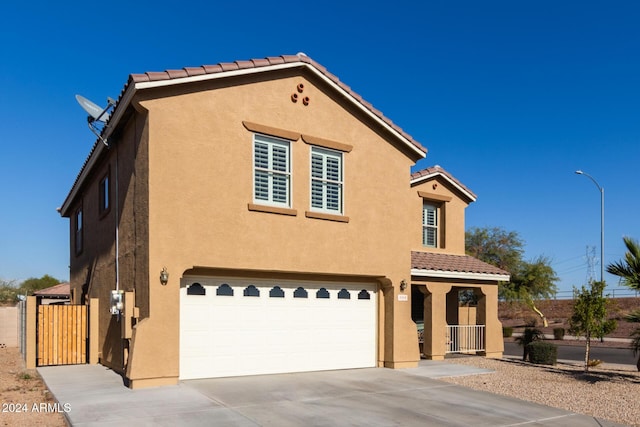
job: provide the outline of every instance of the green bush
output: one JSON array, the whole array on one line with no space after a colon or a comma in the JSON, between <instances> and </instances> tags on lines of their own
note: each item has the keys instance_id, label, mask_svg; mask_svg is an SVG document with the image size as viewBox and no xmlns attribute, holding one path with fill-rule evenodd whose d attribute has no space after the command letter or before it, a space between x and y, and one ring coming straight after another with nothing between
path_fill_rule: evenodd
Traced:
<instances>
[{"instance_id":1,"label":"green bush","mask_svg":"<svg viewBox=\"0 0 640 427\"><path fill-rule=\"evenodd\" d=\"M534 341L527 345L529 360L531 363L540 364L551 365L555 365L557 361L557 346L551 343L546 342L542 341Z\"/></svg>"},{"instance_id":2,"label":"green bush","mask_svg":"<svg viewBox=\"0 0 640 427\"><path fill-rule=\"evenodd\" d=\"M529 344L535 341L544 339L544 335L542 331L536 328L525 328L522 334L515 338L515 342L519 345L523 347L523 356L522 360L526 361L528 357L528 344Z\"/></svg>"},{"instance_id":3,"label":"green bush","mask_svg":"<svg viewBox=\"0 0 640 427\"><path fill-rule=\"evenodd\" d=\"M564 338L565 333L565 329L563 328L554 328L553 331L554 339L557 340L563 340Z\"/></svg>"},{"instance_id":4,"label":"green bush","mask_svg":"<svg viewBox=\"0 0 640 427\"><path fill-rule=\"evenodd\" d=\"M504 338L509 337L511 337L513 333L513 328L511 327L503 327L503 336Z\"/></svg>"}]
</instances>

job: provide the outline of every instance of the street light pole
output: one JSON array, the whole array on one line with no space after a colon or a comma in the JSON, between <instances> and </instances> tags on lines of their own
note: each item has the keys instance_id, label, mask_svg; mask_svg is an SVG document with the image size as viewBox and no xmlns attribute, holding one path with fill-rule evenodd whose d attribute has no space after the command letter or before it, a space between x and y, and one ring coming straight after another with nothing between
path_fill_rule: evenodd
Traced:
<instances>
[{"instance_id":1,"label":"street light pole","mask_svg":"<svg viewBox=\"0 0 640 427\"><path fill-rule=\"evenodd\" d=\"M596 180L590 175L586 173L581 170L578 170L574 173L585 176L592 180L600 192L601 196L601 254L601 258L600 262L601 266L600 281L604 283L604 188L600 186Z\"/></svg>"}]
</instances>

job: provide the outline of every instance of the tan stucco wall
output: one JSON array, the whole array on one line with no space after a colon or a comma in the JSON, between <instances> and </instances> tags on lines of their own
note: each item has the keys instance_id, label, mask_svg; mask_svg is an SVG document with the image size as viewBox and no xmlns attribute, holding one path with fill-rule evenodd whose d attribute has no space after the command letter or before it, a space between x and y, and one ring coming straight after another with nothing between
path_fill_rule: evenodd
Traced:
<instances>
[{"instance_id":1,"label":"tan stucco wall","mask_svg":"<svg viewBox=\"0 0 640 427\"><path fill-rule=\"evenodd\" d=\"M410 249L414 231L405 225L415 220L410 208L416 198L407 183L412 160L307 79L297 76L243 85L213 88L212 83L193 93L179 93L172 89L145 93L139 100L139 108L148 110L149 169L149 316L135 325L127 374L134 387L168 381L179 376L179 287L181 274L196 266L245 270L299 272L317 274L380 276L385 297L381 299L379 364L393 367L415 366L419 358L413 323L410 319L410 301L398 301L400 280L410 281ZM301 140L292 142L292 208L298 212L293 216L252 211L247 208L252 201L252 133L243 126L243 120L352 145L352 151L344 154L344 215L350 219L347 223L305 217L309 202L310 146ZM290 97L300 82L305 86L304 95L310 98L309 106L292 102ZM163 266L171 273L168 286L161 286L158 278Z\"/></svg>"},{"instance_id":2,"label":"tan stucco wall","mask_svg":"<svg viewBox=\"0 0 640 427\"><path fill-rule=\"evenodd\" d=\"M18 347L18 307L0 307L0 344L1 344L7 347Z\"/></svg>"},{"instance_id":3,"label":"tan stucco wall","mask_svg":"<svg viewBox=\"0 0 640 427\"><path fill-rule=\"evenodd\" d=\"M451 184L441 177L435 177L411 186L414 204L415 217L412 223L417 231L412 234L412 250L465 255L465 210L468 204L464 197ZM422 240L422 209L424 198L419 196L418 192L433 194L439 197L450 198L450 202L426 200L439 206L440 231L439 248L424 247Z\"/></svg>"}]
</instances>

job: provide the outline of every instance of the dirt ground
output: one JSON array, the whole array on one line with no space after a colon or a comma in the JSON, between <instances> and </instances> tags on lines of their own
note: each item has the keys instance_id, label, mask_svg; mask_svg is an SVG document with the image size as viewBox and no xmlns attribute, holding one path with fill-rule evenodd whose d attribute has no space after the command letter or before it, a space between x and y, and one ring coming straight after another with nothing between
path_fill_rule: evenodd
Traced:
<instances>
[{"instance_id":1,"label":"dirt ground","mask_svg":"<svg viewBox=\"0 0 640 427\"><path fill-rule=\"evenodd\" d=\"M0 348L0 426L20 427L25 426L43 426L62 427L67 425L63 412L72 408L58 404L52 398L37 371L24 369L24 364L18 349L14 347Z\"/></svg>"}]
</instances>

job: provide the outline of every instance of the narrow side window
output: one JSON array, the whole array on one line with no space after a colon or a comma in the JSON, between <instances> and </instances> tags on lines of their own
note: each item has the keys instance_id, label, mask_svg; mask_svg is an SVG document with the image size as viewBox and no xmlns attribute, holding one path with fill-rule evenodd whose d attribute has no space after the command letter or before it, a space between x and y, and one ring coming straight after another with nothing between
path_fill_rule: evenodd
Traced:
<instances>
[{"instance_id":1,"label":"narrow side window","mask_svg":"<svg viewBox=\"0 0 640 427\"><path fill-rule=\"evenodd\" d=\"M80 254L83 249L83 215L82 206L75 211L74 217L74 241L75 251L76 255Z\"/></svg>"},{"instance_id":2,"label":"narrow side window","mask_svg":"<svg viewBox=\"0 0 640 427\"><path fill-rule=\"evenodd\" d=\"M110 197L110 172L107 172L100 181L99 188L99 213L102 215L109 211L111 202Z\"/></svg>"}]
</instances>

